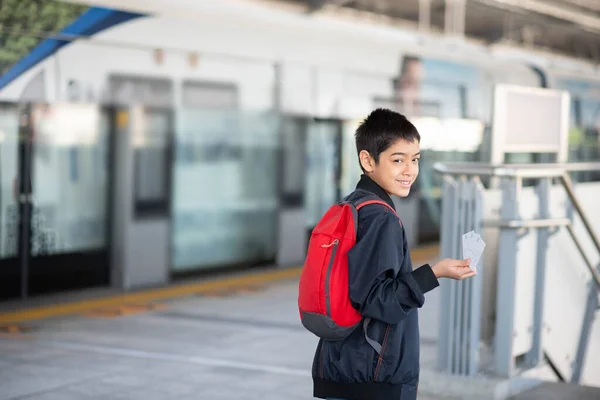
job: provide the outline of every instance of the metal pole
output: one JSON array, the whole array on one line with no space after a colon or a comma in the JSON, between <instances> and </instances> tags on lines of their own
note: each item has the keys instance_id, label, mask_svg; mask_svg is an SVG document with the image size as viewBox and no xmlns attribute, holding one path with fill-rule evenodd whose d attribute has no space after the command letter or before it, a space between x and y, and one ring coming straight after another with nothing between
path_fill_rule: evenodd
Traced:
<instances>
[{"instance_id":1,"label":"metal pole","mask_svg":"<svg viewBox=\"0 0 600 400\"><path fill-rule=\"evenodd\" d=\"M596 314L598 310L598 288L595 282L592 280L589 284L589 289L588 300L586 306L586 310L584 314L584 319L580 334L580 338L578 343L576 356L573 367L571 379L571 383L575 383L579 384L580 382L582 372L588 347L589 340Z\"/></svg>"},{"instance_id":2,"label":"metal pole","mask_svg":"<svg viewBox=\"0 0 600 400\"><path fill-rule=\"evenodd\" d=\"M450 311L450 325L451 339L449 343L449 347L450 373L456 373L458 368L457 364L458 360L458 352L456 348L458 339L457 322L460 318L460 310L456 305L460 294L458 286L456 281L452 280L448 282L450 289L450 301L448 304ZM451 227L452 233L452 244L450 257L455 258L456 251L459 241L457 233L457 228L461 221L460 210L460 181L457 181L453 195L454 200L452 205L453 223Z\"/></svg>"},{"instance_id":3,"label":"metal pole","mask_svg":"<svg viewBox=\"0 0 600 400\"><path fill-rule=\"evenodd\" d=\"M468 375L474 375L477 373L479 364L479 350L480 330L481 312L482 292L483 272L484 274L483 260L480 260L480 267L477 271L477 276L473 279L470 305L471 325L469 335L470 335L469 362ZM472 190L474 202L473 213L473 228L475 232L483 236L482 228L483 214L483 186L477 177L472 180Z\"/></svg>"},{"instance_id":4,"label":"metal pole","mask_svg":"<svg viewBox=\"0 0 600 400\"><path fill-rule=\"evenodd\" d=\"M451 281L445 279L440 282L441 297L440 295L440 317L438 351L438 366L440 370L446 373L452 373L452 356L453 328L452 324L453 318L453 302ZM441 251L440 258L449 258L453 256L454 234L455 219L454 204L456 200L455 195L457 190L455 180L448 176L444 176L443 188L441 230L441 241L440 245Z\"/></svg>"},{"instance_id":5,"label":"metal pole","mask_svg":"<svg viewBox=\"0 0 600 400\"><path fill-rule=\"evenodd\" d=\"M461 332L463 313L462 307L463 289L461 282L456 281L452 281L453 293L453 302L451 306L454 308L454 320L452 321L453 339L452 347L453 353L452 373L456 374L460 374L461 360L461 342L462 332ZM464 204L463 197L464 177L459 177L456 197L457 201L455 206L456 222L454 226L454 235L453 258L458 258L457 254L460 248L460 233L464 228Z\"/></svg>"},{"instance_id":6,"label":"metal pole","mask_svg":"<svg viewBox=\"0 0 600 400\"><path fill-rule=\"evenodd\" d=\"M549 240L549 229L546 227L537 229L537 252L536 263L535 286L533 304L532 339L532 346L526 357L527 364L532 367L536 366L542 358L542 347L541 342L544 307L544 299L546 275L546 267L547 263L546 259ZM550 178L541 179L537 188L537 192L539 204L538 209L538 218L546 219L550 217L549 207L550 185Z\"/></svg>"},{"instance_id":7,"label":"metal pole","mask_svg":"<svg viewBox=\"0 0 600 400\"><path fill-rule=\"evenodd\" d=\"M460 342L461 351L460 356L461 360L460 365L460 374L467 374L469 352L468 348L469 344L470 311L470 297L472 278L464 281L458 282L462 290L462 297L461 301L462 315ZM466 178L462 183L462 188L461 193L463 208L463 219L462 230L458 235L459 241L458 258L462 258L462 235L472 229L472 202L471 181Z\"/></svg>"},{"instance_id":8,"label":"metal pole","mask_svg":"<svg viewBox=\"0 0 600 400\"><path fill-rule=\"evenodd\" d=\"M498 248L498 269L496 310L497 316L496 320L494 346L495 369L498 374L505 377L510 377L514 369L514 360L512 355L515 299L515 282L518 238L515 229L501 229ZM502 219L518 219L518 199L521 186L521 178L505 180L502 185Z\"/></svg>"}]
</instances>

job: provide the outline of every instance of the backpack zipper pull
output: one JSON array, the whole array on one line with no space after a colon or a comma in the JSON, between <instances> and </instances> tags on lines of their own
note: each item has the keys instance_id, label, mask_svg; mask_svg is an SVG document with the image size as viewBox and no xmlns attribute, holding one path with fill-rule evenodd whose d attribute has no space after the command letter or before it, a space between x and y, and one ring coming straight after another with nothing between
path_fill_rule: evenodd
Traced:
<instances>
[{"instance_id":1,"label":"backpack zipper pull","mask_svg":"<svg viewBox=\"0 0 600 400\"><path fill-rule=\"evenodd\" d=\"M322 248L326 248L330 247L339 243L339 241L340 240L336 239L331 243L329 244L325 244L321 245Z\"/></svg>"}]
</instances>

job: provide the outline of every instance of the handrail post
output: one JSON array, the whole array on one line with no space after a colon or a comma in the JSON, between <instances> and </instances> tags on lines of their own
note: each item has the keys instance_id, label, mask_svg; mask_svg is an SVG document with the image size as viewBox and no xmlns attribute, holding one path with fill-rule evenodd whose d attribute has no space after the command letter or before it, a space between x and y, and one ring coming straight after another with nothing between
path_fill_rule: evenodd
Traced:
<instances>
[{"instance_id":1,"label":"handrail post","mask_svg":"<svg viewBox=\"0 0 600 400\"><path fill-rule=\"evenodd\" d=\"M479 346L481 334L481 328L482 292L484 276L486 268L484 260L480 260L480 268L478 270L478 278L470 281L471 289L471 300L470 305L471 325L469 331L469 362L468 375L477 375L480 361ZM473 228L475 232L483 236L483 207L484 201L483 186L478 176L472 179L472 193L474 201L473 208Z\"/></svg>"},{"instance_id":2,"label":"handrail post","mask_svg":"<svg viewBox=\"0 0 600 400\"><path fill-rule=\"evenodd\" d=\"M448 306L454 304L455 291L451 281L443 279L440 283L441 296L440 294L440 306L442 310L447 310L447 312L441 312L440 317L438 351L438 366L440 370L446 373L452 373L453 369L453 345L455 338L455 332L453 324L455 311L453 306ZM443 183L443 193L441 223L441 241L440 246L441 254L441 258L449 258L454 257L455 239L454 232L457 221L457 216L456 209L458 200L457 195L458 190L456 182L452 177L445 175Z\"/></svg>"},{"instance_id":3,"label":"handrail post","mask_svg":"<svg viewBox=\"0 0 600 400\"><path fill-rule=\"evenodd\" d=\"M515 229L500 228L498 249L497 290L496 299L496 321L494 343L494 350L495 370L500 376L511 377L514 370L513 346L514 332L515 287L518 237ZM502 205L501 218L505 220L515 220L519 218L518 211L518 199L522 183L521 178L504 179L502 183Z\"/></svg>"},{"instance_id":4,"label":"handrail post","mask_svg":"<svg viewBox=\"0 0 600 400\"><path fill-rule=\"evenodd\" d=\"M445 373L472 376L478 374L479 362L480 328L481 318L481 275L475 279L460 281L447 280L440 282L441 296L441 307L438 346L438 368ZM444 191L442 205L441 242L441 258L461 258L462 235L467 232L473 230L481 233L483 192L479 179L475 177L460 176L455 179L444 175Z\"/></svg>"},{"instance_id":5,"label":"handrail post","mask_svg":"<svg viewBox=\"0 0 600 400\"><path fill-rule=\"evenodd\" d=\"M589 340L594 322L595 316L598 310L598 292L597 285L593 280L589 284L589 290L585 313L580 335L571 378L571 383L580 383L582 372L587 352Z\"/></svg>"},{"instance_id":6,"label":"handrail post","mask_svg":"<svg viewBox=\"0 0 600 400\"><path fill-rule=\"evenodd\" d=\"M532 346L526 356L526 360L530 367L536 366L542 358L542 348L541 341L543 321L545 285L546 279L547 252L549 241L549 229L546 227L540 227L537 231L537 250L535 280L535 287L533 295ZM538 198L538 218L543 219L550 218L549 202L550 190L550 178L542 178L538 184L536 189Z\"/></svg>"}]
</instances>

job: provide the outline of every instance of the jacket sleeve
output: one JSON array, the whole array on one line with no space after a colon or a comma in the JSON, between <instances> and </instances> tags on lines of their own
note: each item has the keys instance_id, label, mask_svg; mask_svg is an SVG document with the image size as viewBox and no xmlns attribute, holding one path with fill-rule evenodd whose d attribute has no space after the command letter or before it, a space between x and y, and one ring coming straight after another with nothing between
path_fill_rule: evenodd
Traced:
<instances>
[{"instance_id":1,"label":"jacket sleeve","mask_svg":"<svg viewBox=\"0 0 600 400\"><path fill-rule=\"evenodd\" d=\"M348 253L349 279L349 292L352 303L364 317L368 317L392 324L397 324L414 308L421 308L424 303L424 294L439 285L437 279L428 264L408 273L401 273L395 276L394 270L398 270L404 261L403 246L403 230L399 224L397 219L392 213L381 213L372 219L364 229L362 236L356 244Z\"/></svg>"}]
</instances>

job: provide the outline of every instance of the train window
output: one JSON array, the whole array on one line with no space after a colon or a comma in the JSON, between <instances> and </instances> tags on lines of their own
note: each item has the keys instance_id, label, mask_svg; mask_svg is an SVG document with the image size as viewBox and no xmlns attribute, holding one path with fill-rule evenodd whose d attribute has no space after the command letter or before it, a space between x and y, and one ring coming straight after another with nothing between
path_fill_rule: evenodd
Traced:
<instances>
[{"instance_id":1,"label":"train window","mask_svg":"<svg viewBox=\"0 0 600 400\"><path fill-rule=\"evenodd\" d=\"M277 179L280 156L280 120L276 114L225 110L181 108L176 114L177 127L174 139L177 144L173 164L172 231L172 268L175 273L198 269L269 262L274 259L277 246L278 194Z\"/></svg>"},{"instance_id":2,"label":"train window","mask_svg":"<svg viewBox=\"0 0 600 400\"><path fill-rule=\"evenodd\" d=\"M308 120L301 118L288 118L283 121L281 134L282 146L281 168L282 172L281 179L281 197L282 205L286 207L298 207L302 205L304 201L305 154L305 150L308 127Z\"/></svg>"},{"instance_id":3,"label":"train window","mask_svg":"<svg viewBox=\"0 0 600 400\"><path fill-rule=\"evenodd\" d=\"M327 209L339 199L338 186L340 170L339 148L341 137L341 122L336 120L315 120L309 122L305 145L306 150L304 176L304 202L307 218L307 227L310 229L314 228Z\"/></svg>"},{"instance_id":4,"label":"train window","mask_svg":"<svg viewBox=\"0 0 600 400\"><path fill-rule=\"evenodd\" d=\"M597 161L600 157L600 85L591 81L568 79L559 79L556 85L559 90L564 90L569 92L571 96L571 101L569 139L569 162L580 162ZM580 182L600 181L600 172L595 171L572 172L573 179Z\"/></svg>"},{"instance_id":5,"label":"train window","mask_svg":"<svg viewBox=\"0 0 600 400\"><path fill-rule=\"evenodd\" d=\"M170 182L170 143L171 121L170 114L166 111L151 110L147 109L144 114L143 124L133 134L134 156L134 196L136 216L163 215L167 214L169 210Z\"/></svg>"},{"instance_id":6,"label":"train window","mask_svg":"<svg viewBox=\"0 0 600 400\"><path fill-rule=\"evenodd\" d=\"M172 83L169 79L149 77L145 77L111 74L108 79L108 99L111 104L128 105L141 104L156 107L171 107L174 101L173 87Z\"/></svg>"},{"instance_id":7,"label":"train window","mask_svg":"<svg viewBox=\"0 0 600 400\"><path fill-rule=\"evenodd\" d=\"M465 108L466 101L464 87L458 84L447 84L432 82L425 82L421 88L421 96L425 99L432 99L439 104L438 116L442 118L459 118L466 117L467 111Z\"/></svg>"},{"instance_id":8,"label":"train window","mask_svg":"<svg viewBox=\"0 0 600 400\"><path fill-rule=\"evenodd\" d=\"M18 224L19 226L17 201L18 197L18 164L19 144L18 140L19 134L19 115L18 108L14 105L4 104L0 104L0 260L15 257L17 253Z\"/></svg>"},{"instance_id":9,"label":"train window","mask_svg":"<svg viewBox=\"0 0 600 400\"><path fill-rule=\"evenodd\" d=\"M594 98L582 98L578 101L580 108L580 122L579 126L572 128L570 138L570 156L572 161L581 162L596 161L600 159L600 99ZM597 171L587 171L578 174L577 179L580 181L595 181L600 180L600 173Z\"/></svg>"}]
</instances>

